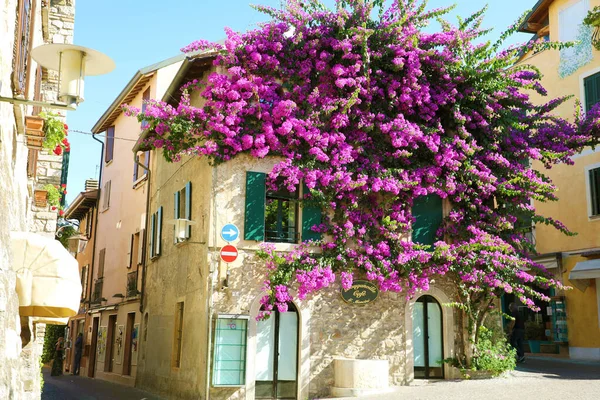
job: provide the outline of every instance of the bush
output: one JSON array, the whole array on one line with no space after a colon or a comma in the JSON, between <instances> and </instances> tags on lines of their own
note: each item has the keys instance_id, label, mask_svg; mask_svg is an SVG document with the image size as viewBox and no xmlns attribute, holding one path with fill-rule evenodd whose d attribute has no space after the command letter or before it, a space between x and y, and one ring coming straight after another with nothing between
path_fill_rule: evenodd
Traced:
<instances>
[{"instance_id":1,"label":"bush","mask_svg":"<svg viewBox=\"0 0 600 400\"><path fill-rule=\"evenodd\" d=\"M476 346L476 354L473 361L473 365L476 370L489 371L495 376L499 375L504 372L510 370L514 370L516 366L516 350L510 345L502 334L493 329L482 326L479 331L478 338L478 342Z\"/></svg>"},{"instance_id":2,"label":"bush","mask_svg":"<svg viewBox=\"0 0 600 400\"><path fill-rule=\"evenodd\" d=\"M55 347L59 337L64 337L66 325L47 325L46 331L44 339L44 344L42 356L41 361L45 364L49 362L54 358L55 352Z\"/></svg>"}]
</instances>

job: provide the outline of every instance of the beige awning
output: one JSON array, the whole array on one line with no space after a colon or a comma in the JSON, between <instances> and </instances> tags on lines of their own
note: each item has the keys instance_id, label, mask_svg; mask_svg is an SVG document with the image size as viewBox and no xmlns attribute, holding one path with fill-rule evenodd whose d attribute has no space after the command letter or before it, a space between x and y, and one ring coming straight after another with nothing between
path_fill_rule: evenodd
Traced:
<instances>
[{"instance_id":1,"label":"beige awning","mask_svg":"<svg viewBox=\"0 0 600 400\"><path fill-rule=\"evenodd\" d=\"M39 317L32 317L32 322L37 323L43 323L47 325L67 325L69 320L69 317L61 318Z\"/></svg>"},{"instance_id":2,"label":"beige awning","mask_svg":"<svg viewBox=\"0 0 600 400\"><path fill-rule=\"evenodd\" d=\"M591 285L591 279L600 278L600 259L593 259L591 260L578 262L573 269L569 272L569 279L574 286L583 292Z\"/></svg>"},{"instance_id":3,"label":"beige awning","mask_svg":"<svg viewBox=\"0 0 600 400\"><path fill-rule=\"evenodd\" d=\"M27 232L12 232L11 237L13 256L13 269L17 274L17 292L19 299L20 315L25 316L45 318L64 318L76 315L79 309L82 289L79 274L78 264L74 257L65 249L59 241L36 234Z\"/></svg>"}]
</instances>

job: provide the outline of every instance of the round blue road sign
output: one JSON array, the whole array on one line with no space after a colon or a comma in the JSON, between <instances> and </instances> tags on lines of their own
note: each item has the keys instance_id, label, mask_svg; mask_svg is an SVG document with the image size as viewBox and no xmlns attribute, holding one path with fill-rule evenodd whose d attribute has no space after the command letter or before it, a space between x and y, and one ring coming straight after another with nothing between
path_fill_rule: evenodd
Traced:
<instances>
[{"instance_id":1,"label":"round blue road sign","mask_svg":"<svg viewBox=\"0 0 600 400\"><path fill-rule=\"evenodd\" d=\"M239 230L236 225L232 224L227 224L221 228L221 236L224 241L231 242L237 240L239 236Z\"/></svg>"}]
</instances>

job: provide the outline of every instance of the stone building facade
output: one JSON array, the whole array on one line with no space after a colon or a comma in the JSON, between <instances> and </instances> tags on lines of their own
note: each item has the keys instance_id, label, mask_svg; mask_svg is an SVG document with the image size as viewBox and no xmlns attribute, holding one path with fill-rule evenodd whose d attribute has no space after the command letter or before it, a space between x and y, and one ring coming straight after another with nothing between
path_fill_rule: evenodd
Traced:
<instances>
[{"instance_id":1,"label":"stone building facade","mask_svg":"<svg viewBox=\"0 0 600 400\"><path fill-rule=\"evenodd\" d=\"M432 282L430 291L408 299L402 294L381 292L375 301L362 306L347 303L341 298L339 281L301 301L296 297L292 307L297 309L271 319L275 325L257 321L267 269L256 254L262 241L244 240L245 215L248 211L248 177L250 173L268 173L277 160L272 158L258 160L244 154L216 167L201 158L184 156L178 163L169 163L152 150L150 167L149 248L143 288L143 321L141 334L137 386L172 398L185 399L246 399L282 397L304 399L328 396L340 380L335 378L338 360L347 364L361 375L378 376L379 388L366 380L354 383L357 390L381 389L381 386L406 385L415 378L415 336L424 334L413 320L415 304L423 295L430 295L439 305L453 301L454 287L444 281ZM279 341L288 343L284 359L285 372L279 367L280 381L275 389L287 392L268 395L270 377L264 375L273 369L270 359L265 362L265 351L269 352L264 335L274 329L279 333ZM455 310L439 306L439 358L453 357L456 346ZM184 61L180 72L163 99L171 101L182 82L205 78L212 68L201 56ZM240 238L234 242L238 252L238 259L227 264L220 256L220 249L227 244L219 232L227 224L235 224L240 229ZM237 342L227 344L241 349L235 358L224 346L234 333L227 330L242 330ZM194 224L179 236L173 222L178 219L192 220ZM291 251L295 243L275 243L276 251ZM439 368L440 376L452 379L453 373L447 365ZM365 369L362 360L375 360L376 369ZM302 221L305 210L298 208L297 221ZM192 105L201 106L200 100L192 95Z\"/></svg>"},{"instance_id":2,"label":"stone building facade","mask_svg":"<svg viewBox=\"0 0 600 400\"><path fill-rule=\"evenodd\" d=\"M12 268L10 231L34 231L53 237L56 229L57 213L47 208L36 208L32 201L35 188L46 183L60 182L60 174L56 171L62 171L62 158L30 151L27 147L24 132L25 116L40 112L30 106L16 105L0 101L0 178L2 185L0 196L1 215L0 220L0 399L40 399L40 368L39 361L46 326L27 317L19 317L18 298L15 291L16 275ZM49 81L47 75L31 58L29 54L31 49L42 44L53 42L50 20L68 20L71 25L70 29L55 32L73 40L74 0L5 0L0 10L0 92L3 97L22 97L32 100L49 99L56 90L56 82Z\"/></svg>"}]
</instances>

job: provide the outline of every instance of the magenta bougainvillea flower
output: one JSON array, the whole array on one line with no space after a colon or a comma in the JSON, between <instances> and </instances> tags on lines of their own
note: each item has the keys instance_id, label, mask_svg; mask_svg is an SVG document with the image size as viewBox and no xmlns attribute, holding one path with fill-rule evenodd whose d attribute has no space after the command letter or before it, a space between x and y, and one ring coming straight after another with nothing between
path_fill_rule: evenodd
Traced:
<instances>
[{"instance_id":1,"label":"magenta bougainvillea flower","mask_svg":"<svg viewBox=\"0 0 600 400\"><path fill-rule=\"evenodd\" d=\"M426 33L422 29L431 19L442 16L447 10L426 11L419 0L396 0L386 7L381 0L339 0L334 11L315 1L289 0L283 10L256 7L274 18L260 28L241 34L228 30L224 46L198 40L181 50L214 52L218 69L204 81L187 82L177 108L159 101L149 101L143 114L133 108L126 111L147 122L150 132L145 144L160 150L169 161L177 161L182 154L196 154L218 165L244 152L256 158L276 156L280 159L269 175L270 182L281 178L290 191L298 190L302 181L311 191L310 201L322 208L323 222L311 228L329 239L299 245L294 251L280 255L268 244L260 253L269 267L261 319L276 308L283 312L291 298L289 288L294 285L300 298L334 283L339 272L342 286L349 287L357 273L378 284L382 291L404 292L408 296L428 288L433 276L445 275L457 283L456 302L469 320L469 333L474 334L481 315L487 313L494 299L502 293L514 293L526 304L536 310L533 299L547 300L539 288L561 287L541 266L530 261L535 247L518 228L522 219L551 225L570 235L566 227L549 216L538 216L530 200L555 201L555 188L542 171L532 169L532 160L547 168L558 163L571 163L571 157L585 146L597 143L599 107L569 122L551 114L565 99L556 99L537 106L528 96L533 92L545 95L536 69L515 64L522 51L558 47L562 44L533 42L501 51L501 43L480 42L483 10L453 26L445 22L442 32ZM439 241L431 248L407 241L415 219L411 212L415 198L434 194L446 200L450 211L437 233ZM190 91L199 91L205 102L201 109L190 105ZM502 38L516 31L516 23Z\"/></svg>"}]
</instances>

